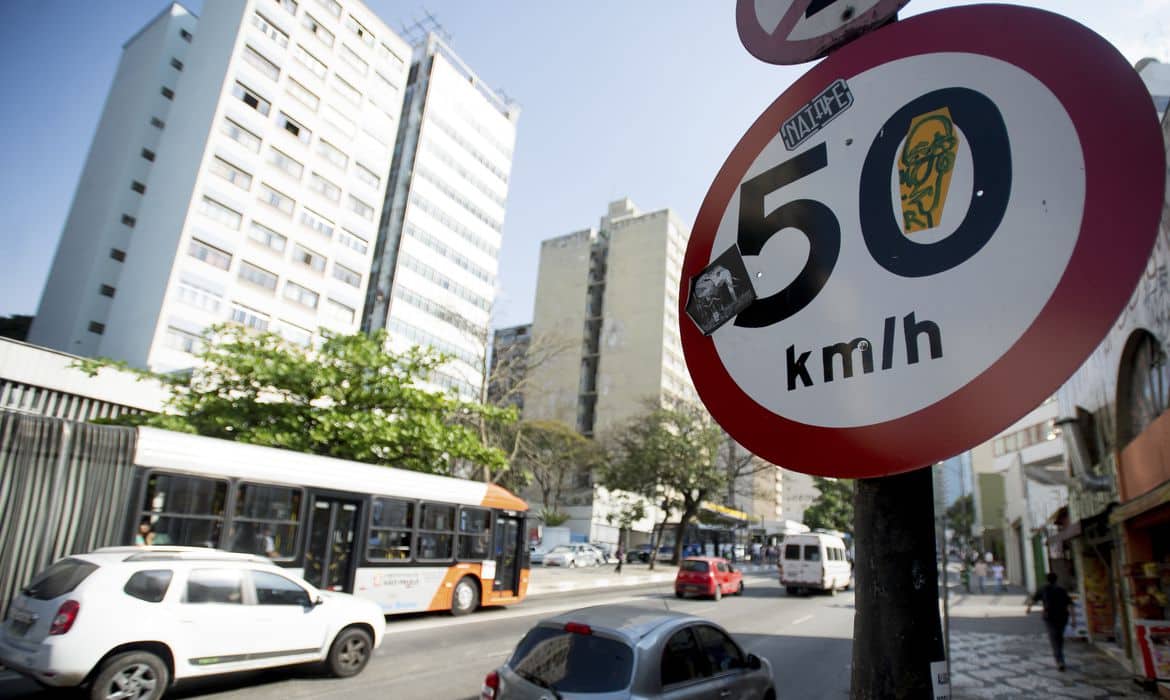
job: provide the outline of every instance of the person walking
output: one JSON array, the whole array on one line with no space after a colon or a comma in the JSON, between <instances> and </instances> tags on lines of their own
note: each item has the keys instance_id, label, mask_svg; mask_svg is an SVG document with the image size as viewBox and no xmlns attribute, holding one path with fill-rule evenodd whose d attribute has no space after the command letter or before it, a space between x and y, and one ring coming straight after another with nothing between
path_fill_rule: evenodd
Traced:
<instances>
[{"instance_id":1,"label":"person walking","mask_svg":"<svg viewBox=\"0 0 1170 700\"><path fill-rule=\"evenodd\" d=\"M996 585L996 590L1000 593L1006 593L1006 587L1004 581L1005 568L1001 562L996 561L991 566L991 571L993 579Z\"/></svg>"},{"instance_id":2,"label":"person walking","mask_svg":"<svg viewBox=\"0 0 1170 700\"><path fill-rule=\"evenodd\" d=\"M979 559L974 566L974 574L978 581L979 593L984 593L984 581L988 574L988 567L985 561Z\"/></svg>"},{"instance_id":3,"label":"person walking","mask_svg":"<svg viewBox=\"0 0 1170 700\"><path fill-rule=\"evenodd\" d=\"M1068 623L1070 615L1070 608L1073 604L1066 590L1056 583L1057 577L1055 573L1048 573L1046 585L1029 597L1026 609L1029 614L1034 603L1041 603L1043 607L1042 615L1054 657L1060 671L1066 671L1063 649L1064 639L1064 629Z\"/></svg>"},{"instance_id":4,"label":"person walking","mask_svg":"<svg viewBox=\"0 0 1170 700\"><path fill-rule=\"evenodd\" d=\"M619 543L616 550L617 560L617 564L614 573L621 574L626 555L626 553L622 545Z\"/></svg>"}]
</instances>

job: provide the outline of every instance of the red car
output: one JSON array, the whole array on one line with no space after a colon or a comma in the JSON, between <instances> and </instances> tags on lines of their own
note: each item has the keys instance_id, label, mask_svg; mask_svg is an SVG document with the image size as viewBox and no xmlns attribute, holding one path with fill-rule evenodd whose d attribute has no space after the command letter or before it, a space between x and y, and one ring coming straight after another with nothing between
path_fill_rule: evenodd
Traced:
<instances>
[{"instance_id":1,"label":"red car","mask_svg":"<svg viewBox=\"0 0 1170 700\"><path fill-rule=\"evenodd\" d=\"M681 561L675 583L675 596L681 598L688 594L711 596L718 602L724 593L740 595L744 589L742 572L739 571L725 559L717 557L688 557Z\"/></svg>"}]
</instances>

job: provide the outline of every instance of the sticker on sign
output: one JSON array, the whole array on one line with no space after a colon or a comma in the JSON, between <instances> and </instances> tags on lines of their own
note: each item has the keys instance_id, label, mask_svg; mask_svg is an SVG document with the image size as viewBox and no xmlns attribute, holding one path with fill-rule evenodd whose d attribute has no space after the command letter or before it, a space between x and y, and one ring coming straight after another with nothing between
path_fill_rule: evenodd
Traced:
<instances>
[{"instance_id":1,"label":"sticker on sign","mask_svg":"<svg viewBox=\"0 0 1170 700\"><path fill-rule=\"evenodd\" d=\"M719 255L738 253L756 298L708 338L694 323L680 323L686 358L700 396L719 422L745 447L781 466L829 476L875 476L913 469L952 456L993 435L1048 397L1092 351L1126 301L1150 251L1160 212L1163 182L1160 134L1148 94L1134 72L1112 46L1080 25L1048 12L1005 6L974 6L926 14L883 28L839 50L795 83L752 126L723 166L699 212L684 262L681 305L685 311L692 280ZM1031 39L1042 34L1079 48L1074 56L1039 49ZM1085 95L1084 82L1110 85L1106 91ZM1126 114L1126 130L1116 129L1117 114Z\"/></svg>"}]
</instances>

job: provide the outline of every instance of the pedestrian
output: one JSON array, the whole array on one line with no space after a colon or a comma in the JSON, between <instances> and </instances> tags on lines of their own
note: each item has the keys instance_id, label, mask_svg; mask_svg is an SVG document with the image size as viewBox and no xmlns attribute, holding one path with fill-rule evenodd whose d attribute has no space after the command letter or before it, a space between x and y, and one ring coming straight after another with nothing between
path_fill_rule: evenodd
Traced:
<instances>
[{"instance_id":1,"label":"pedestrian","mask_svg":"<svg viewBox=\"0 0 1170 700\"><path fill-rule=\"evenodd\" d=\"M143 519L138 526L138 532L135 537L135 544L142 546L152 545L154 541L155 536L150 523L148 519Z\"/></svg>"},{"instance_id":2,"label":"pedestrian","mask_svg":"<svg viewBox=\"0 0 1170 700\"><path fill-rule=\"evenodd\" d=\"M1004 581L1004 576L1005 572L1003 564L997 561L992 564L991 569L992 576L998 592L1002 593L1006 592L1006 587Z\"/></svg>"},{"instance_id":3,"label":"pedestrian","mask_svg":"<svg viewBox=\"0 0 1170 700\"><path fill-rule=\"evenodd\" d=\"M1065 589L1056 583L1057 577L1055 573L1048 573L1046 585L1029 597L1026 610L1029 614L1034 603L1040 602L1043 607L1042 615L1052 650L1058 668L1061 672L1066 669L1063 651L1064 635L1064 629L1068 623L1070 615L1070 607L1074 604Z\"/></svg>"},{"instance_id":4,"label":"pedestrian","mask_svg":"<svg viewBox=\"0 0 1170 700\"><path fill-rule=\"evenodd\" d=\"M974 574L978 582L979 593L984 593L984 581L988 574L988 567L986 561L980 560L975 563L974 570Z\"/></svg>"},{"instance_id":5,"label":"pedestrian","mask_svg":"<svg viewBox=\"0 0 1170 700\"><path fill-rule=\"evenodd\" d=\"M619 543L616 550L617 558L617 564L615 570L616 574L621 574L622 572L623 563L625 559L625 553L624 549L620 543Z\"/></svg>"}]
</instances>

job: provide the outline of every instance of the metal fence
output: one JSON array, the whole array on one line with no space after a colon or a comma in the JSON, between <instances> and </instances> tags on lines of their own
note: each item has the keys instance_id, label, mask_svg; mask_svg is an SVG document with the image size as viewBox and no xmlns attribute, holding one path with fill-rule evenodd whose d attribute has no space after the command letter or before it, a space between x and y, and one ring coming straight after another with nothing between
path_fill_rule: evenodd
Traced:
<instances>
[{"instance_id":1,"label":"metal fence","mask_svg":"<svg viewBox=\"0 0 1170 700\"><path fill-rule=\"evenodd\" d=\"M117 543L124 526L124 511L132 481L132 463L137 433L134 428L104 426L0 410L0 615L6 614L8 604L21 586L26 585L33 575L58 558Z\"/></svg>"}]
</instances>

